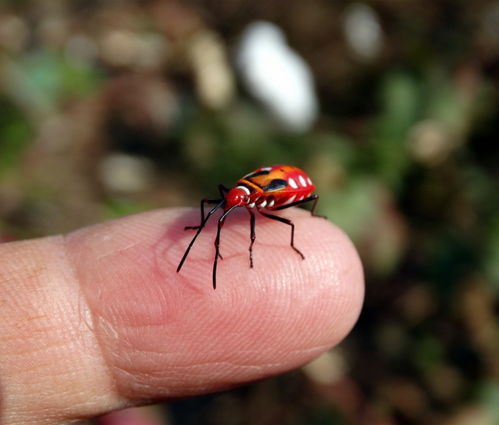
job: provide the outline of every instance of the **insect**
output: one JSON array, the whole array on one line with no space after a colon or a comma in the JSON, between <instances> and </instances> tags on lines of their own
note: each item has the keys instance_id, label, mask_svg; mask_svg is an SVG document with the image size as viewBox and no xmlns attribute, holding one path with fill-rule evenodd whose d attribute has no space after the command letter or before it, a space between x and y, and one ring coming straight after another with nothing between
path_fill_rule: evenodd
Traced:
<instances>
[{"instance_id":1,"label":"insect","mask_svg":"<svg viewBox=\"0 0 499 425\"><path fill-rule=\"evenodd\" d=\"M218 259L223 259L220 253L220 234L226 218L236 208L245 207L250 216L250 242L249 251L250 267L253 268L253 245L256 239L255 228L255 210L265 217L288 225L291 229L291 239L290 244L294 251L303 259L305 258L301 251L294 246L294 223L289 219L276 215L271 214L267 211L277 211L308 202L312 202L311 215L316 216L315 212L319 196L313 193L315 186L305 172L296 167L287 165L276 165L267 167L261 167L239 179L231 189L219 184L220 199L205 198L200 201L200 224L196 226L186 226L184 230L197 230L197 231L187 248L177 268L177 272L180 271L194 243L209 219L219 208L223 208L223 212L218 221L217 231L215 241L215 254L212 274L213 288L216 289L216 279ZM205 214L205 204L214 204L216 205Z\"/></svg>"}]
</instances>

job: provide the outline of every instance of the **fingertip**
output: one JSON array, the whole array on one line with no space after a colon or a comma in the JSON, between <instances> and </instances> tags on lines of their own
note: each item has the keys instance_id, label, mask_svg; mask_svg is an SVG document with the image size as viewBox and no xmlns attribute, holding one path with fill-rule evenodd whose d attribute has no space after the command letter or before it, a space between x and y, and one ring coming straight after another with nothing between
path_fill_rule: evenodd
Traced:
<instances>
[{"instance_id":1,"label":"fingertip","mask_svg":"<svg viewBox=\"0 0 499 425\"><path fill-rule=\"evenodd\" d=\"M78 271L83 291L94 314L96 332L120 393L133 400L155 397L176 397L223 388L290 369L304 363L341 340L351 328L359 313L363 294L362 268L355 249L344 233L325 220L294 209L286 210L286 216L292 218L296 225L295 242L307 259L303 260L290 248L290 227L262 217L257 217L253 269L249 265L249 221L244 210L232 215L224 227L221 244L224 259L219 261L216 291L212 281L214 224L209 224L203 231L181 269L180 260L193 236L184 226L195 224L199 217L194 210L175 209L140 214L80 231L69 237L70 254Z\"/></svg>"}]
</instances>

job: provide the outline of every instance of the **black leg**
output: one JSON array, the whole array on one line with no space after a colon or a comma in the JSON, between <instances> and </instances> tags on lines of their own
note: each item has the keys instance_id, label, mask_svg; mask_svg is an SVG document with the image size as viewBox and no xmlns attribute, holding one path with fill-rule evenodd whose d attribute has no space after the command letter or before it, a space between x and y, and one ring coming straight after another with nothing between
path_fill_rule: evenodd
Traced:
<instances>
[{"instance_id":1,"label":"black leg","mask_svg":"<svg viewBox=\"0 0 499 425\"><path fill-rule=\"evenodd\" d=\"M218 187L220 195L221 195L221 199L215 199L205 198L201 200L200 205L201 218L200 223L202 223L204 219L204 208L205 204L216 204L223 200L225 196L229 189L223 185L221 183ZM185 230L197 230L201 224L197 226L187 226L183 229Z\"/></svg>"},{"instance_id":2,"label":"black leg","mask_svg":"<svg viewBox=\"0 0 499 425\"><path fill-rule=\"evenodd\" d=\"M283 205L273 209L275 211L286 209L290 207L313 201L312 207L311 210L311 215L313 216L317 216L317 214L315 213L317 205L319 199L319 195L314 194L302 200L301 200L293 202L289 204Z\"/></svg>"},{"instance_id":3,"label":"black leg","mask_svg":"<svg viewBox=\"0 0 499 425\"><path fill-rule=\"evenodd\" d=\"M218 187L218 189L222 199L224 199L226 194L229 190L227 187L222 184L219 184ZM223 256L221 254L219 249L218 252L218 257L222 260L223 260Z\"/></svg>"},{"instance_id":4,"label":"black leg","mask_svg":"<svg viewBox=\"0 0 499 425\"><path fill-rule=\"evenodd\" d=\"M313 197L309 197L313 202L311 210L311 215L313 216L317 216L316 211L317 205L319 198L319 196L317 195L313 195ZM321 216L319 217L325 218L327 218L323 216ZM316 199L312 199L314 198Z\"/></svg>"},{"instance_id":5,"label":"black leg","mask_svg":"<svg viewBox=\"0 0 499 425\"><path fill-rule=\"evenodd\" d=\"M286 218L274 215L273 215L260 211L261 214L269 218L286 224L290 226L291 226L291 242L290 244L293 249L300 255L302 259L305 259L304 255L294 246L294 231L295 227L293 222L290 220Z\"/></svg>"},{"instance_id":6,"label":"black leg","mask_svg":"<svg viewBox=\"0 0 499 425\"><path fill-rule=\"evenodd\" d=\"M224 198L226 193L229 191L229 188L228 188L221 184L219 184L218 187L219 192L221 196L221 198Z\"/></svg>"},{"instance_id":7,"label":"black leg","mask_svg":"<svg viewBox=\"0 0 499 425\"><path fill-rule=\"evenodd\" d=\"M215 241L215 256L213 265L212 278L213 285L213 289L216 289L216 276L218 259L220 254L219 252L220 242L220 236L222 225L221 217L218 222L217 233Z\"/></svg>"},{"instance_id":8,"label":"black leg","mask_svg":"<svg viewBox=\"0 0 499 425\"><path fill-rule=\"evenodd\" d=\"M222 200L214 207L208 212L206 216L203 220L198 228L196 233L187 248L177 268L178 273L181 269L195 241L203 228L205 227L206 223L213 213L219 208L223 206L224 201Z\"/></svg>"},{"instance_id":9,"label":"black leg","mask_svg":"<svg viewBox=\"0 0 499 425\"><path fill-rule=\"evenodd\" d=\"M255 241L256 237L255 226L255 216L253 212L251 210L247 209L250 215L250 244L249 249L250 267L253 268L253 245Z\"/></svg>"},{"instance_id":10,"label":"black leg","mask_svg":"<svg viewBox=\"0 0 499 425\"><path fill-rule=\"evenodd\" d=\"M185 225L184 230L196 230L200 228L205 218L204 211L204 205L207 204L216 204L220 203L223 199L211 199L205 198L200 201L200 209L201 217L200 224L197 226L186 226Z\"/></svg>"},{"instance_id":11,"label":"black leg","mask_svg":"<svg viewBox=\"0 0 499 425\"><path fill-rule=\"evenodd\" d=\"M218 221L217 232L216 238L214 243L215 247L215 256L213 266L213 272L212 276L213 282L213 289L216 289L216 273L217 269L218 259L220 256L220 251L219 253L220 245L220 239L221 229L224 223L224 221L227 215L235 208L237 208L237 206L233 206L222 214Z\"/></svg>"}]
</instances>

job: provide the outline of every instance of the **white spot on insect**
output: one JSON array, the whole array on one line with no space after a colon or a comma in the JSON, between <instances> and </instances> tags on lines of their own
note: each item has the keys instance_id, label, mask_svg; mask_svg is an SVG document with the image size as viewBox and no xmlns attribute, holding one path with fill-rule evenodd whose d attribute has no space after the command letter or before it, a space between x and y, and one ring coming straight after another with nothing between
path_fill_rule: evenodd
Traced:
<instances>
[{"instance_id":1,"label":"white spot on insect","mask_svg":"<svg viewBox=\"0 0 499 425\"><path fill-rule=\"evenodd\" d=\"M237 186L236 189L239 189L244 191L248 196L250 195L250 191L247 187L243 186Z\"/></svg>"},{"instance_id":2,"label":"white spot on insect","mask_svg":"<svg viewBox=\"0 0 499 425\"><path fill-rule=\"evenodd\" d=\"M290 186L294 189L297 189L298 187L298 186L294 179L290 177L289 179L288 177L288 182Z\"/></svg>"},{"instance_id":3,"label":"white spot on insect","mask_svg":"<svg viewBox=\"0 0 499 425\"><path fill-rule=\"evenodd\" d=\"M302 195L303 196L301 196L296 200L299 201L300 201L304 199L306 197Z\"/></svg>"},{"instance_id":4,"label":"white spot on insect","mask_svg":"<svg viewBox=\"0 0 499 425\"><path fill-rule=\"evenodd\" d=\"M258 206L259 208L263 208L267 205L267 201L265 200L264 200L258 204Z\"/></svg>"},{"instance_id":5,"label":"white spot on insect","mask_svg":"<svg viewBox=\"0 0 499 425\"><path fill-rule=\"evenodd\" d=\"M300 183L302 187L306 187L307 186L307 182L302 175L299 175L299 183Z\"/></svg>"},{"instance_id":6,"label":"white spot on insect","mask_svg":"<svg viewBox=\"0 0 499 425\"><path fill-rule=\"evenodd\" d=\"M307 181L309 185L313 185L313 184L310 178L308 177L307 176Z\"/></svg>"},{"instance_id":7,"label":"white spot on insect","mask_svg":"<svg viewBox=\"0 0 499 425\"><path fill-rule=\"evenodd\" d=\"M275 202L273 199L268 203L268 208L272 208L274 206Z\"/></svg>"},{"instance_id":8,"label":"white spot on insect","mask_svg":"<svg viewBox=\"0 0 499 425\"><path fill-rule=\"evenodd\" d=\"M294 195L286 201L283 205L286 205L291 203L294 202L294 201L296 197L296 195Z\"/></svg>"},{"instance_id":9,"label":"white spot on insect","mask_svg":"<svg viewBox=\"0 0 499 425\"><path fill-rule=\"evenodd\" d=\"M264 167L259 171L270 171L272 168L273 167Z\"/></svg>"},{"instance_id":10,"label":"white spot on insect","mask_svg":"<svg viewBox=\"0 0 499 425\"><path fill-rule=\"evenodd\" d=\"M255 206L255 202L251 202L253 203L248 204L249 209L250 208L254 208Z\"/></svg>"}]
</instances>

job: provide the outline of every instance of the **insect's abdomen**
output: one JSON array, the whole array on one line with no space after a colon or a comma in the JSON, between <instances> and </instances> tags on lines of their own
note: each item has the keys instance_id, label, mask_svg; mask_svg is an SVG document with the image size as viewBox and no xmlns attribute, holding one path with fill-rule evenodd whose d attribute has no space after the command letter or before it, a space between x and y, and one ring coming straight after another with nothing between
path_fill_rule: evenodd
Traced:
<instances>
[{"instance_id":1,"label":"insect's abdomen","mask_svg":"<svg viewBox=\"0 0 499 425\"><path fill-rule=\"evenodd\" d=\"M249 207L265 208L271 210L305 199L313 193L315 186L305 172L296 167L285 165L275 165L277 166L263 167L258 169L239 180L238 185L243 185L251 187L251 201Z\"/></svg>"}]
</instances>

